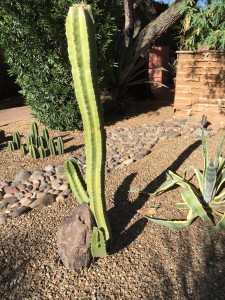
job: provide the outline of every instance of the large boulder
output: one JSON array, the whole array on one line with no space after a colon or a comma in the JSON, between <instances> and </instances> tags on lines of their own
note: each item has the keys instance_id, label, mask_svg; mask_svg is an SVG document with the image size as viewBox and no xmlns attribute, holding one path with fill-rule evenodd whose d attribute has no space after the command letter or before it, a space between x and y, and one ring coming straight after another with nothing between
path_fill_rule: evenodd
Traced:
<instances>
[{"instance_id":1,"label":"large boulder","mask_svg":"<svg viewBox=\"0 0 225 300\"><path fill-rule=\"evenodd\" d=\"M91 264L92 260L91 249L91 236L94 225L94 218L87 203L86 203L79 206L70 217L63 222L59 227L57 240L58 250L59 254L64 265L68 269L75 269L77 270L83 267L87 267Z\"/></svg>"}]
</instances>

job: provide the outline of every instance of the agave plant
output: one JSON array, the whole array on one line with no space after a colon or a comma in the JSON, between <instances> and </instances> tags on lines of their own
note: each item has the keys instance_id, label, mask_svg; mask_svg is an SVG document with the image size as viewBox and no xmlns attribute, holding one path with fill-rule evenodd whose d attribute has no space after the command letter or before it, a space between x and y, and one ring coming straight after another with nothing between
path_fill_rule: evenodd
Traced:
<instances>
[{"instance_id":1,"label":"agave plant","mask_svg":"<svg viewBox=\"0 0 225 300\"><path fill-rule=\"evenodd\" d=\"M212 227L209 232L214 232L225 229L225 210L222 209L225 207L225 192L224 188L225 178L225 157L221 156L222 147L225 139L225 135L221 142L215 158L214 160L208 160L208 152L206 139L203 127L202 128L202 143L204 158L204 167L203 171L198 170L197 168L193 167L194 174L196 177L200 188L198 188L185 179L186 173L182 177L170 171L168 172L166 181L152 194L149 196L157 196L175 185L178 185L182 187L181 195L184 203L177 203L176 206L180 209L188 209L189 211L186 220L176 221L165 220L154 218L146 214L145 210L139 210L140 213L144 214L147 218L153 222L167 227L172 230L179 231L188 226L198 217L209 224Z\"/></svg>"},{"instance_id":2,"label":"agave plant","mask_svg":"<svg viewBox=\"0 0 225 300\"><path fill-rule=\"evenodd\" d=\"M122 105L126 99L128 89L132 86L154 83L153 81L149 81L148 75L147 60L143 57L139 57L135 55L135 50L133 46L132 47L133 43L126 48L124 34L122 33L119 37L117 43L115 43L115 47L113 55L114 59L113 58L114 63L106 64L105 67L105 85L109 92L116 107ZM164 67L153 68L159 70L167 71ZM160 85L166 87L166 86L162 84Z\"/></svg>"}]
</instances>

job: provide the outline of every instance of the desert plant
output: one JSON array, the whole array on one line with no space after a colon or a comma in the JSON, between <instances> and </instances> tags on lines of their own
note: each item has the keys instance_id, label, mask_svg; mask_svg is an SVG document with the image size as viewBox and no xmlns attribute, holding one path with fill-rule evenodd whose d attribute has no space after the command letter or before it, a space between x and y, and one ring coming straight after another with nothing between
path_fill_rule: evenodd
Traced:
<instances>
[{"instance_id":1,"label":"desert plant","mask_svg":"<svg viewBox=\"0 0 225 300\"><path fill-rule=\"evenodd\" d=\"M208 153L206 139L203 127L202 130L202 144L204 156L204 168L202 172L195 167L192 168L197 178L199 186L198 188L185 179L186 173L182 177L170 171L167 174L167 180L152 194L149 196L157 196L175 185L178 185L182 187L181 195L184 203L177 203L176 206L180 209L190 209L186 220L180 221L171 221L153 218L147 215L145 210L139 210L139 212L144 214L148 219L157 224L165 226L172 230L179 231L188 226L198 217L209 224L212 228L209 232L215 232L219 230L225 229L225 213L223 209L225 205L225 192L223 189L225 181L225 157L221 156L222 147L225 139L225 135L221 142L218 151L214 160L208 160Z\"/></svg>"},{"instance_id":2,"label":"desert plant","mask_svg":"<svg viewBox=\"0 0 225 300\"><path fill-rule=\"evenodd\" d=\"M60 137L58 137L57 142L57 150L53 138L49 138L49 134L47 129L45 127L42 131L43 136L39 136L38 130L38 126L36 122L33 122L30 127L30 133L27 137L26 140L26 144L21 144L21 138L18 132L13 132L13 141L8 142L8 147L10 151L20 150L21 155L25 155L28 152L31 157L34 158L45 158L49 152L51 156L52 155L63 155L64 153L64 148L63 139Z\"/></svg>"},{"instance_id":3,"label":"desert plant","mask_svg":"<svg viewBox=\"0 0 225 300\"><path fill-rule=\"evenodd\" d=\"M3 52L5 60L9 66L10 75L14 75L27 104L31 106L34 116L42 123L50 128L61 130L68 130L81 129L82 125L81 119L77 103L74 99L74 94L68 57L64 50L66 47L66 39L64 29L64 20L69 7L72 3L81 2L77 0L60 1L56 0L32 0L26 1L12 0L10 1L0 1L0 8L1 12L0 19L0 42L1 52ZM119 1L104 1L100 0L94 1L89 1L93 4L93 12L96 17L97 25L97 32L96 36L98 44L99 55L98 60L99 69L101 69L102 63L106 59L108 46L112 42L112 37L116 31L116 12Z\"/></svg>"},{"instance_id":4,"label":"desert plant","mask_svg":"<svg viewBox=\"0 0 225 300\"><path fill-rule=\"evenodd\" d=\"M123 33L120 33L117 41L112 52L113 62L107 63L105 65L105 85L109 92L116 107L123 105L126 100L128 91L130 87L140 85L154 83L148 79L148 65L147 61L145 57L141 57L135 56L135 50L132 44L135 43L135 39L131 45L127 46L125 44L125 38ZM153 69L167 71L164 67L158 67ZM162 87L166 85L161 84Z\"/></svg>"},{"instance_id":5,"label":"desert plant","mask_svg":"<svg viewBox=\"0 0 225 300\"><path fill-rule=\"evenodd\" d=\"M97 225L94 229L92 235L91 247L93 257L101 257L106 255L106 244L111 238L110 226L107 217L104 190L104 170L106 149L105 134L97 75L97 68L96 64L97 58L95 36L95 28L90 6L82 4L72 6L69 10L66 21L66 34L68 42L68 51L71 64L76 96L80 109L82 117L85 134L85 141L86 163L87 167L86 172L86 183L82 177L78 166L69 160L64 163L64 167L71 187L74 194L77 199L78 203L88 202L95 219Z\"/></svg>"}]
</instances>

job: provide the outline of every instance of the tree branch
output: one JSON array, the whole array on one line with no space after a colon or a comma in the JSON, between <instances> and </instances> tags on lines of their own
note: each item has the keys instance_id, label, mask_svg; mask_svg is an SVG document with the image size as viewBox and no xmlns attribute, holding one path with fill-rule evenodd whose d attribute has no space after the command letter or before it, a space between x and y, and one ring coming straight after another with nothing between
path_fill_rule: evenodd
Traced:
<instances>
[{"instance_id":1,"label":"tree branch","mask_svg":"<svg viewBox=\"0 0 225 300\"><path fill-rule=\"evenodd\" d=\"M137 39L135 44L135 48L136 56L144 55L151 47L156 39L159 37L171 27L180 17L181 16L180 11L180 5L183 0L176 0L169 8L158 16L155 20L151 22L138 34Z\"/></svg>"}]
</instances>

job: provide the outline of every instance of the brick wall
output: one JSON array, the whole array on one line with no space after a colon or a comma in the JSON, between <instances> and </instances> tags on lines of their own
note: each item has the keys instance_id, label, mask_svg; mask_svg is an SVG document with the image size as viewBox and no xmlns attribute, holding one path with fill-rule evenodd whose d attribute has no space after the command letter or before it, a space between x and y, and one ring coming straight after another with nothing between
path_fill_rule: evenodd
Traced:
<instances>
[{"instance_id":1,"label":"brick wall","mask_svg":"<svg viewBox=\"0 0 225 300\"><path fill-rule=\"evenodd\" d=\"M210 120L221 121L225 121L225 52L211 51L200 51L196 52L190 51L177 51L177 64L176 83L174 109L175 117L184 117L192 115L198 116L207 115Z\"/></svg>"}]
</instances>

